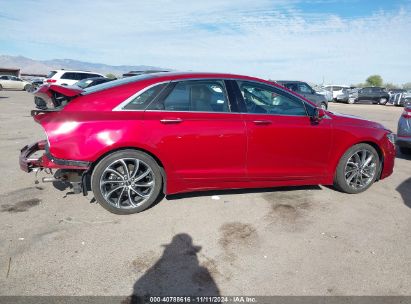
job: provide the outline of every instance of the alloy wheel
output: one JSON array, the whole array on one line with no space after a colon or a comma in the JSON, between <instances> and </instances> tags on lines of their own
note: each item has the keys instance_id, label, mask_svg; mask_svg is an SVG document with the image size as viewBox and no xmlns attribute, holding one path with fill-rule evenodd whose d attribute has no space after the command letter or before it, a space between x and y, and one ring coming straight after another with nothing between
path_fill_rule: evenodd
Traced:
<instances>
[{"instance_id":1,"label":"alloy wheel","mask_svg":"<svg viewBox=\"0 0 411 304\"><path fill-rule=\"evenodd\" d=\"M106 202L118 209L128 209L135 208L141 205L149 199L155 187L155 181L152 168L146 163L141 160L134 158L122 158L117 160L116 160L106 167L100 179L100 190Z\"/></svg>"},{"instance_id":2,"label":"alloy wheel","mask_svg":"<svg viewBox=\"0 0 411 304\"><path fill-rule=\"evenodd\" d=\"M375 176L377 169L377 162L375 154L370 151L365 149L361 149L353 153L349 158L346 164L344 174L347 185L352 188L357 190L362 189L368 186L373 180Z\"/></svg>"}]
</instances>

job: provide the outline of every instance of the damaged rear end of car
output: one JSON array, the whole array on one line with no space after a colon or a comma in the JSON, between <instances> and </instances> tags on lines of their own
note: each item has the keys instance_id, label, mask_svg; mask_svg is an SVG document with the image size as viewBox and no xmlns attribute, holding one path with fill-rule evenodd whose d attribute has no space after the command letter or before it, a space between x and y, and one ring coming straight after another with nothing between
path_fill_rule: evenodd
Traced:
<instances>
[{"instance_id":1,"label":"damaged rear end of car","mask_svg":"<svg viewBox=\"0 0 411 304\"><path fill-rule=\"evenodd\" d=\"M90 167L90 162L84 161L65 159L53 156L50 150L50 139L54 142L59 142L61 136L73 130L73 127L78 123L74 120L67 122L65 117L61 117L61 110L71 101L81 95L82 90L77 88L70 88L53 85L49 86L45 85L35 92L34 101L37 109L31 111L31 115L37 123L41 125L44 130L46 135L46 139L26 145L21 149L19 159L20 168L27 173L36 172L36 183L38 182L37 178L40 172L45 172L48 176L42 178L42 182L64 182L72 186L74 192L87 194L86 179L85 180L86 173Z\"/></svg>"}]
</instances>

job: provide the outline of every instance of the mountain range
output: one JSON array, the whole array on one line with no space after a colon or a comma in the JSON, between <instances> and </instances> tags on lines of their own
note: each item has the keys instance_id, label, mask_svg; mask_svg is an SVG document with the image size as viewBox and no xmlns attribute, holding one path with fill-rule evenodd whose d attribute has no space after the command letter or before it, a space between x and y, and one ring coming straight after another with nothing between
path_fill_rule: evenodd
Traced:
<instances>
[{"instance_id":1,"label":"mountain range","mask_svg":"<svg viewBox=\"0 0 411 304\"><path fill-rule=\"evenodd\" d=\"M104 75L111 73L117 76L121 76L124 73L135 70L164 70L164 68L142 65L119 65L119 66L87 62L70 59L35 60L27 57L20 56L0 55L0 68L19 68L23 74L47 74L49 71L57 69L78 70L92 71L100 73Z\"/></svg>"}]
</instances>

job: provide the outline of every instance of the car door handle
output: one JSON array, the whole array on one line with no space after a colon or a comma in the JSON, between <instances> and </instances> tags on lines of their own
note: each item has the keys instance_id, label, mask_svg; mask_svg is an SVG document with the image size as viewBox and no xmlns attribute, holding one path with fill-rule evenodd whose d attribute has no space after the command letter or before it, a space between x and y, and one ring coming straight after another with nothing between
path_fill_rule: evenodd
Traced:
<instances>
[{"instance_id":1,"label":"car door handle","mask_svg":"<svg viewBox=\"0 0 411 304\"><path fill-rule=\"evenodd\" d=\"M272 123L270 120L254 120L253 123L257 125L268 125Z\"/></svg>"},{"instance_id":2,"label":"car door handle","mask_svg":"<svg viewBox=\"0 0 411 304\"><path fill-rule=\"evenodd\" d=\"M160 122L164 124L174 124L181 123L183 120L179 118L171 118L173 119L169 118L171 119L161 119Z\"/></svg>"}]
</instances>

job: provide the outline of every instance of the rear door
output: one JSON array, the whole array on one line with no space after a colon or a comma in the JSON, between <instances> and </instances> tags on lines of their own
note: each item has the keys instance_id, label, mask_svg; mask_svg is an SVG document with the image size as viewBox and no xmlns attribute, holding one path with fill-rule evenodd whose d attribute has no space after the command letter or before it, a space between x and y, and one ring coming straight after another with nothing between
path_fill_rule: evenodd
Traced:
<instances>
[{"instance_id":1,"label":"rear door","mask_svg":"<svg viewBox=\"0 0 411 304\"><path fill-rule=\"evenodd\" d=\"M221 182L240 181L246 178L245 168L246 158L246 130L242 115L237 112L227 91L225 81L217 79L195 80L179 81L171 83L162 97L152 103L144 114L144 122L149 133L147 141L150 146L155 146L164 161L170 165L168 172L173 178L182 179L187 182Z\"/></svg>"},{"instance_id":2,"label":"rear door","mask_svg":"<svg viewBox=\"0 0 411 304\"><path fill-rule=\"evenodd\" d=\"M289 93L278 88L257 82L240 81L238 83L246 110L244 114L247 130L248 141L247 170L249 178L253 180L297 180L322 177L326 174L327 162L331 148L332 132L331 119L323 119L319 124L312 124L303 101Z\"/></svg>"}]
</instances>

